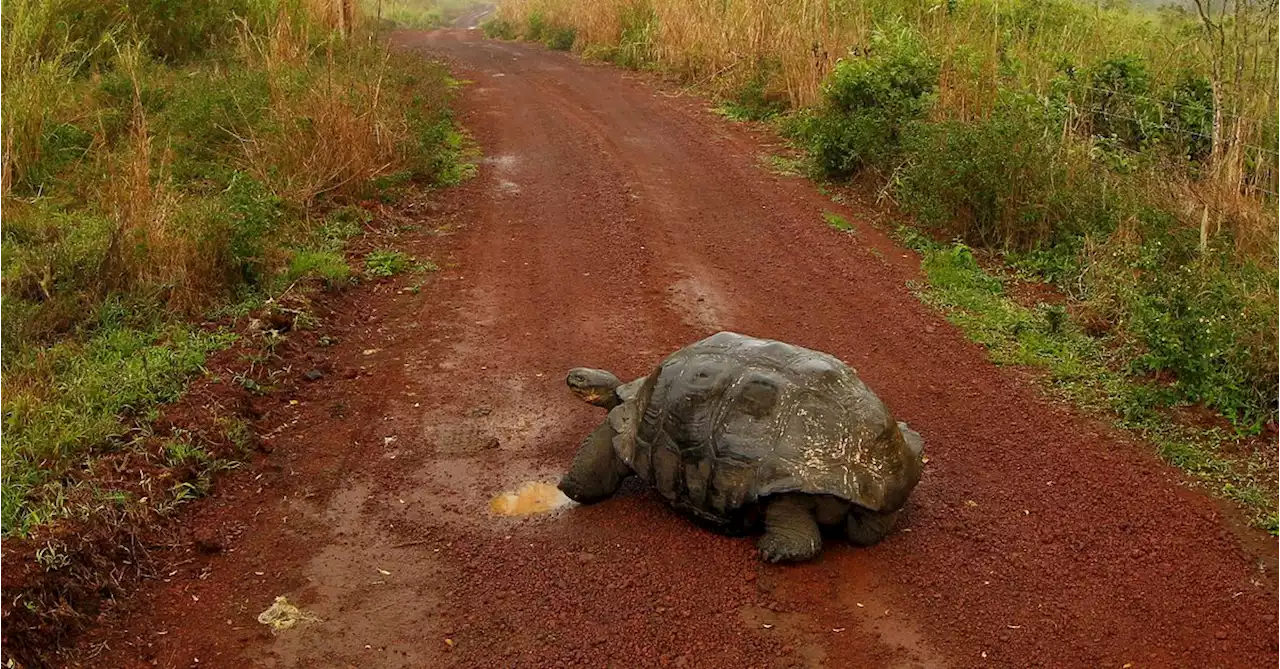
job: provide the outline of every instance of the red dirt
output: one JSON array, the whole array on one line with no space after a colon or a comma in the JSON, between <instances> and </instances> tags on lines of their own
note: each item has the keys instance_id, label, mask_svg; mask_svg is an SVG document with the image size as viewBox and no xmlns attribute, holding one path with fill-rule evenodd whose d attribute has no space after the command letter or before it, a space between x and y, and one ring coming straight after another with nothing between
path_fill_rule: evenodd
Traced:
<instances>
[{"instance_id":1,"label":"red dirt","mask_svg":"<svg viewBox=\"0 0 1280 669\"><path fill-rule=\"evenodd\" d=\"M214 497L193 507L186 526L197 539L167 578L144 585L129 606L83 640L79 665L99 667L551 667L555 666L840 667L1260 667L1277 662L1275 543L1233 526L1213 500L1187 486L1145 446L1045 399L1024 380L985 361L982 350L913 298L904 283L917 276L916 260L868 224L862 212L834 205L803 180L773 175L758 165L762 138L710 115L695 98L670 94L628 74L532 46L481 41L473 31L402 35L404 44L450 58L466 86L460 112L487 155L477 178L447 194L445 210L424 221L461 226L450 236L421 235L412 251L447 266L417 293L361 290L331 320L342 341L323 353L337 373L300 387L274 411L266 467L228 477ZM832 353L851 363L893 410L924 436L929 460L901 531L871 550L831 544L813 564L779 567L758 564L752 541L710 535L670 512L655 495L633 485L611 501L520 521L487 515L488 497L528 480L555 480L601 412L572 398L562 383L568 367L591 364L634 377L680 346L722 328L786 340ZM282 593L324 620L274 635L254 618ZM856 237L824 226L822 211L838 211L857 223Z\"/></svg>"}]
</instances>

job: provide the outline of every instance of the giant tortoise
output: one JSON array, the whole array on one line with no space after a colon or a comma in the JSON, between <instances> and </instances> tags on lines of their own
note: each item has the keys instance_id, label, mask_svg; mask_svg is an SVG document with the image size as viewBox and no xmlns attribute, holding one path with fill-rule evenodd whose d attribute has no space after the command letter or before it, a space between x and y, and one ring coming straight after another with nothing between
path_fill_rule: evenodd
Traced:
<instances>
[{"instance_id":1,"label":"giant tortoise","mask_svg":"<svg viewBox=\"0 0 1280 669\"><path fill-rule=\"evenodd\" d=\"M854 370L833 356L782 342L722 331L671 354L648 375L624 384L613 374L600 369L574 368L566 378L571 391L588 403L608 410L608 416L584 441L558 487L573 500L587 505L611 497L632 473L654 487L677 510L714 530L736 534L765 529L758 545L761 558L769 562L808 560L821 552L823 528L842 534L857 546L875 545L894 528L899 512L921 476L923 443L919 435L893 418L884 403L859 379Z\"/></svg>"}]
</instances>

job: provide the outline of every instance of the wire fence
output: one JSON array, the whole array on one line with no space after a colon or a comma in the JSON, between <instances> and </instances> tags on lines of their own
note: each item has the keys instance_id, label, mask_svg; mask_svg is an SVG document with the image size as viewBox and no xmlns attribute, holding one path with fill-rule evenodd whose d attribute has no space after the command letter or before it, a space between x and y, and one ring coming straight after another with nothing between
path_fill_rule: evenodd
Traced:
<instances>
[{"instance_id":1,"label":"wire fence","mask_svg":"<svg viewBox=\"0 0 1280 669\"><path fill-rule=\"evenodd\" d=\"M1077 115L1100 116L1107 119L1128 122L1144 134L1165 134L1203 140L1212 144L1214 137L1210 134L1170 122L1165 113L1169 106L1201 110L1212 119L1214 111L1211 105L1158 98L1091 86L1076 86L1076 90L1086 91L1108 97L1121 97L1155 112L1155 118L1144 118L1110 109L1094 100L1087 99L1072 103L1072 109ZM1276 182L1280 172L1280 147L1270 147L1241 142L1236 145L1246 156L1253 155L1259 160L1266 155L1268 164L1250 174L1243 175L1240 185L1243 192L1267 195L1273 198L1280 197ZM1262 127L1261 123L1250 117L1223 112L1218 116L1219 120L1249 123L1254 127ZM1136 155L1142 152L1117 143L1116 147L1132 155Z\"/></svg>"}]
</instances>

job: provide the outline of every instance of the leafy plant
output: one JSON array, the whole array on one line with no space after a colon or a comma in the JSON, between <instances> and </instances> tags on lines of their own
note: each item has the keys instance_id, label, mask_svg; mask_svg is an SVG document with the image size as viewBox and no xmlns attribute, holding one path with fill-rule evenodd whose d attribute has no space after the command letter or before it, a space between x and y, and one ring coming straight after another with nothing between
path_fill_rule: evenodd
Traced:
<instances>
[{"instance_id":1,"label":"leafy plant","mask_svg":"<svg viewBox=\"0 0 1280 669\"><path fill-rule=\"evenodd\" d=\"M482 23L481 27L486 37L497 39L510 40L514 40L519 36L515 24L502 18L494 17Z\"/></svg>"},{"instance_id":2,"label":"leafy plant","mask_svg":"<svg viewBox=\"0 0 1280 669\"><path fill-rule=\"evenodd\" d=\"M377 277L390 277L410 269L414 259L403 252L383 249L370 252L365 256L365 270L369 275Z\"/></svg>"},{"instance_id":3,"label":"leafy plant","mask_svg":"<svg viewBox=\"0 0 1280 669\"><path fill-rule=\"evenodd\" d=\"M853 225L842 216L833 212L824 212L823 217L826 224L832 228L841 232L851 233L856 231Z\"/></svg>"},{"instance_id":4,"label":"leafy plant","mask_svg":"<svg viewBox=\"0 0 1280 669\"><path fill-rule=\"evenodd\" d=\"M547 28L544 32L544 36L543 41L548 47L554 50L567 51L572 49L576 38L576 31L573 27L556 26Z\"/></svg>"},{"instance_id":5,"label":"leafy plant","mask_svg":"<svg viewBox=\"0 0 1280 669\"><path fill-rule=\"evenodd\" d=\"M938 62L930 55L919 33L901 24L888 24L873 32L869 49L864 52L856 51L838 62L822 88L823 103L800 124L798 132L822 170L829 176L848 176L867 167L886 166L897 157L902 133L909 123L921 118L931 103L938 76Z\"/></svg>"}]
</instances>

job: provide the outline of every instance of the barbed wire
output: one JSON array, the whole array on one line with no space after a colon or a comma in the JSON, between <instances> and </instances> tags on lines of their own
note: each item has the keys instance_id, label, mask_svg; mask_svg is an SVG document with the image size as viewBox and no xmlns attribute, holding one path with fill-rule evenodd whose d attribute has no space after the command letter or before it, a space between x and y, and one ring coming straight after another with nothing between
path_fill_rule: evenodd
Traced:
<instances>
[{"instance_id":1,"label":"barbed wire","mask_svg":"<svg viewBox=\"0 0 1280 669\"><path fill-rule=\"evenodd\" d=\"M1184 102L1179 102L1175 100L1165 99L1131 93L1085 85L1078 85L1074 88L1103 93L1109 95L1121 96L1136 100L1150 101L1156 107L1171 105L1181 107L1197 107L1209 112L1214 110L1211 102L1206 106L1200 103ZM1246 120L1252 122L1258 122L1252 117L1224 112L1221 117Z\"/></svg>"},{"instance_id":2,"label":"barbed wire","mask_svg":"<svg viewBox=\"0 0 1280 669\"><path fill-rule=\"evenodd\" d=\"M1149 123L1149 120L1138 118L1100 109L1096 110L1086 108L1081 110L1093 114L1099 114L1107 117L1131 121L1140 125ZM1212 136L1188 129L1182 128L1177 128L1166 123L1162 119L1158 125L1160 129L1168 130L1180 134L1188 135L1212 141ZM1251 149L1280 157L1280 152L1274 149L1243 143L1239 145L1245 149Z\"/></svg>"}]
</instances>

